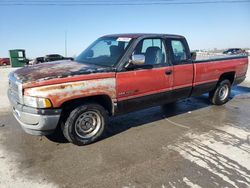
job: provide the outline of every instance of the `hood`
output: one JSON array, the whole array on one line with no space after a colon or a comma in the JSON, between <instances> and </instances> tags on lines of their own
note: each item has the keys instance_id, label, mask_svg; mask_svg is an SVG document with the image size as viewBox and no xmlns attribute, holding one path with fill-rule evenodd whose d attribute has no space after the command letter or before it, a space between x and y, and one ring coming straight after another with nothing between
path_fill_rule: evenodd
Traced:
<instances>
[{"instance_id":1,"label":"hood","mask_svg":"<svg viewBox=\"0 0 250 188\"><path fill-rule=\"evenodd\" d=\"M78 75L95 73L100 72L110 72L111 68L107 67L103 67L95 65L85 64L74 61L71 61L67 60L65 61L57 61L39 64L19 69L14 72L14 76L23 83L34 82L36 82L48 80L56 78L61 78Z\"/></svg>"}]
</instances>

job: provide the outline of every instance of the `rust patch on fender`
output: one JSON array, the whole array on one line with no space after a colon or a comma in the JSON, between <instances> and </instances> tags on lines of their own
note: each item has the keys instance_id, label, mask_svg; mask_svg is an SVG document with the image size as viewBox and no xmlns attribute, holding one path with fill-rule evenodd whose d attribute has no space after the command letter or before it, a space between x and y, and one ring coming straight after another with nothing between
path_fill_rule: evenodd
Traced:
<instances>
[{"instance_id":1,"label":"rust patch on fender","mask_svg":"<svg viewBox=\"0 0 250 188\"><path fill-rule=\"evenodd\" d=\"M103 79L86 80L84 81L70 82L59 84L45 86L30 88L25 89L25 95L40 97L48 98L52 101L53 107L59 107L65 102L70 100L89 96L102 95L106 95L110 97L113 102L116 98L116 85L115 78L105 78Z\"/></svg>"}]
</instances>

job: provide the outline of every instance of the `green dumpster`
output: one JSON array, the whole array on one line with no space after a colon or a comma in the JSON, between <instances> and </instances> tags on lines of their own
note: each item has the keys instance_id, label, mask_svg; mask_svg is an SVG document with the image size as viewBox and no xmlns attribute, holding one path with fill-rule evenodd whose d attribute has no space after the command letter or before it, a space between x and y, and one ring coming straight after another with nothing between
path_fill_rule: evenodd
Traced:
<instances>
[{"instance_id":1,"label":"green dumpster","mask_svg":"<svg viewBox=\"0 0 250 188\"><path fill-rule=\"evenodd\" d=\"M13 50L9 50L11 65L13 67L24 67L28 62L27 58L26 60L25 50L21 49L17 49Z\"/></svg>"}]
</instances>

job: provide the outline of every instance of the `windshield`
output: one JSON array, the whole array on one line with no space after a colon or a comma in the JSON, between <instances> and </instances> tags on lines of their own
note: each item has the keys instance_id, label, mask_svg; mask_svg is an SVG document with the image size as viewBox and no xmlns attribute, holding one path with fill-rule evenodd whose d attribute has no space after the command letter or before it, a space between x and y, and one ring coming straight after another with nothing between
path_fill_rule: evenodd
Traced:
<instances>
[{"instance_id":1,"label":"windshield","mask_svg":"<svg viewBox=\"0 0 250 188\"><path fill-rule=\"evenodd\" d=\"M131 41L131 38L111 37L104 37L102 38L101 38L96 41L91 45L76 58L76 61L78 61L82 63L93 64L101 66L110 66L110 67L114 65L118 62L125 52L129 45Z\"/></svg>"}]
</instances>

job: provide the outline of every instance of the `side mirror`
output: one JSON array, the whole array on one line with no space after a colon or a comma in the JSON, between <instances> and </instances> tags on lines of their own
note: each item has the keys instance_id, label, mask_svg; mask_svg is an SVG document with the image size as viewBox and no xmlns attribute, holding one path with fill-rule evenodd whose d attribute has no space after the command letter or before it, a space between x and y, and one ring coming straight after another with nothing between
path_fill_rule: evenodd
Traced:
<instances>
[{"instance_id":1,"label":"side mirror","mask_svg":"<svg viewBox=\"0 0 250 188\"><path fill-rule=\"evenodd\" d=\"M145 62L145 56L141 54L134 54L136 55L132 55L132 58L130 62L131 63L134 65L143 65Z\"/></svg>"},{"instance_id":2,"label":"side mirror","mask_svg":"<svg viewBox=\"0 0 250 188\"><path fill-rule=\"evenodd\" d=\"M135 54L137 55L132 55L132 59L129 62L125 67L127 70L145 69L152 69L153 67L153 65L149 64L145 64L145 56L142 54Z\"/></svg>"}]
</instances>

